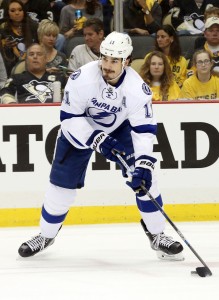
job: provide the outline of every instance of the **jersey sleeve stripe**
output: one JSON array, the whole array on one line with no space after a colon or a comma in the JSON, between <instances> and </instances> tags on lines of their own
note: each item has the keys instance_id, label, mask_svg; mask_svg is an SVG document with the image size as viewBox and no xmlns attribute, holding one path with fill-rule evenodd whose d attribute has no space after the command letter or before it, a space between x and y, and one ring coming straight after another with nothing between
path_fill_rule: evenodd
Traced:
<instances>
[{"instance_id":1,"label":"jersey sleeve stripe","mask_svg":"<svg viewBox=\"0 0 219 300\"><path fill-rule=\"evenodd\" d=\"M157 133L157 125L142 125L138 126L132 127L132 130L136 133L150 133L156 135Z\"/></svg>"},{"instance_id":2,"label":"jersey sleeve stripe","mask_svg":"<svg viewBox=\"0 0 219 300\"><path fill-rule=\"evenodd\" d=\"M64 111L61 110L60 114L60 118L61 122L67 119L69 119L75 117L85 117L86 115L85 113L81 114L76 114L68 113Z\"/></svg>"}]
</instances>

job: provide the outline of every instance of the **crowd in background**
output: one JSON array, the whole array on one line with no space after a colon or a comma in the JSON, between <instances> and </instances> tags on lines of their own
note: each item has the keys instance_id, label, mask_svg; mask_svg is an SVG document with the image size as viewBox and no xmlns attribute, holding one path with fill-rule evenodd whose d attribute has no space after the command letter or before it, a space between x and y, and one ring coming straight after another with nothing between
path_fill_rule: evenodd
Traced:
<instances>
[{"instance_id":1,"label":"crowd in background","mask_svg":"<svg viewBox=\"0 0 219 300\"><path fill-rule=\"evenodd\" d=\"M100 56L99 47L105 36L114 30L114 0L24 0L0 0L0 95L2 104L19 103L45 103L54 102L62 98L55 93L57 85L61 94L69 74L90 61L98 60ZM153 91L153 101L183 100L219 100L219 0L123 0L123 9L124 31L131 36L135 35L144 36L145 40L149 36L154 38L154 49L148 53L142 60L140 68L136 70ZM182 54L179 37L185 35L196 35L193 57L185 58ZM83 42L71 49L71 54L67 55L65 50L70 41L79 37L83 37Z\"/></svg>"}]
</instances>

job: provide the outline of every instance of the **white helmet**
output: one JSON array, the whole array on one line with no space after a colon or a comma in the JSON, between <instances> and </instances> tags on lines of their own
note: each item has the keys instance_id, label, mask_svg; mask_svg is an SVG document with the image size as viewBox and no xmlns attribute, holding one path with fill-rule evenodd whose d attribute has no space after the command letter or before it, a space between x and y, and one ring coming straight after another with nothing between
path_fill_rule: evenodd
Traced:
<instances>
[{"instance_id":1,"label":"white helmet","mask_svg":"<svg viewBox=\"0 0 219 300\"><path fill-rule=\"evenodd\" d=\"M132 43L132 41L129 35L125 33L122 33L114 31L115 32L110 33L102 42L100 46L100 53L103 55L110 56L110 57L127 59L131 54L133 50Z\"/></svg>"}]
</instances>

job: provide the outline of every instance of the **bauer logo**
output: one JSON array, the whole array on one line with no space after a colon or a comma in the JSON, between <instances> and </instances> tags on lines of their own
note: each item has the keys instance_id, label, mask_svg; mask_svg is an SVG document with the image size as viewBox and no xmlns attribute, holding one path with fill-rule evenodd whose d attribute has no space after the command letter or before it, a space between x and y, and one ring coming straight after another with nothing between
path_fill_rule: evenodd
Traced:
<instances>
[{"instance_id":1,"label":"bauer logo","mask_svg":"<svg viewBox=\"0 0 219 300\"><path fill-rule=\"evenodd\" d=\"M142 84L142 89L145 94L148 95L152 95L152 93L150 87L145 83Z\"/></svg>"},{"instance_id":2,"label":"bauer logo","mask_svg":"<svg viewBox=\"0 0 219 300\"><path fill-rule=\"evenodd\" d=\"M70 75L70 77L72 80L76 80L80 75L81 73L81 69L79 69L77 70Z\"/></svg>"}]
</instances>

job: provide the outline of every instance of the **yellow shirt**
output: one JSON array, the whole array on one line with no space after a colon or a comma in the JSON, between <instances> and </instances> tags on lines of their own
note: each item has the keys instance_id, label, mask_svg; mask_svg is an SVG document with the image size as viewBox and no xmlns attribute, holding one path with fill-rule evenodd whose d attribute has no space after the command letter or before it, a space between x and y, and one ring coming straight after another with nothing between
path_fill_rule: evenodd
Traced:
<instances>
[{"instance_id":1,"label":"yellow shirt","mask_svg":"<svg viewBox=\"0 0 219 300\"><path fill-rule=\"evenodd\" d=\"M154 85L150 85L150 87L153 93L152 98L153 101L166 101L177 100L179 98L180 90L180 89L176 82L174 81L172 85L170 87L168 91L168 94L166 99L163 99L163 97L161 93L160 92L160 86Z\"/></svg>"},{"instance_id":2,"label":"yellow shirt","mask_svg":"<svg viewBox=\"0 0 219 300\"><path fill-rule=\"evenodd\" d=\"M183 86L181 90L180 96L179 98L183 99L200 100L205 99L209 100L214 99L219 99L219 78L216 76L212 75L209 81L204 83L198 80L196 74L195 74L190 77L184 81Z\"/></svg>"},{"instance_id":3,"label":"yellow shirt","mask_svg":"<svg viewBox=\"0 0 219 300\"><path fill-rule=\"evenodd\" d=\"M184 81L185 81L187 72L187 65L188 63L185 57L181 56L179 61L176 63L170 63L170 59L168 55L167 58L169 62L172 72L174 76L174 78L179 87L181 88ZM149 53L145 56L144 60L146 60L148 56L151 53Z\"/></svg>"}]
</instances>

